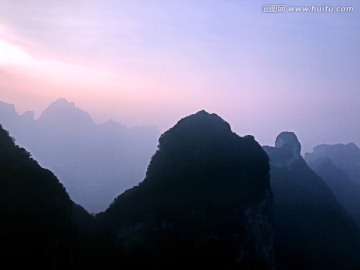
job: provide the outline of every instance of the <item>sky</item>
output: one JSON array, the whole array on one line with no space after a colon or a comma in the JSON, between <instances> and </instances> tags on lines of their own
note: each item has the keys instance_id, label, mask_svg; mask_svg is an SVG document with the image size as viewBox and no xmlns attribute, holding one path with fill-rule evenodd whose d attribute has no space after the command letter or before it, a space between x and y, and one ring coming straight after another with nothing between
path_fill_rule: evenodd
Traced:
<instances>
[{"instance_id":1,"label":"sky","mask_svg":"<svg viewBox=\"0 0 360 270\"><path fill-rule=\"evenodd\" d=\"M219 115L231 125L233 130L241 136L251 134L262 145L273 145L277 134L285 130L295 132L303 146L303 151L311 151L314 146L321 143L342 143L355 142L360 146L360 1L314 0L269 1L245 0L70 0L0 0L0 100L14 104L18 112L33 111L37 117L50 103L58 98L65 98L90 113L94 120L99 123L112 119L129 126L144 125L157 125L161 133L173 126L179 119L203 109ZM355 8L352 12L289 12L290 6L305 6L330 7L347 6ZM268 12L270 4L285 4L285 11L274 13Z\"/></svg>"}]
</instances>

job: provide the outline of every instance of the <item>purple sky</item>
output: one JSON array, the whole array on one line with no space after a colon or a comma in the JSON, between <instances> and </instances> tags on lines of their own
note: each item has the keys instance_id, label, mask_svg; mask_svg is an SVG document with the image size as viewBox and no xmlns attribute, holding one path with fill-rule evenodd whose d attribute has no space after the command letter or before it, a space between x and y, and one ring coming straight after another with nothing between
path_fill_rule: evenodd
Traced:
<instances>
[{"instance_id":1,"label":"purple sky","mask_svg":"<svg viewBox=\"0 0 360 270\"><path fill-rule=\"evenodd\" d=\"M306 152L315 145L321 143L355 142L360 146L360 1L295 1L287 1L286 5L352 6L356 9L352 12L334 12L294 13L288 12L273 14L261 12L262 7L270 1L206 0L132 0L104 1L66 0L62 1L48 0L40 1L0 0L0 100L15 104L19 113L32 109L38 115L50 102L62 96L88 111L98 123L111 118L130 126L145 124L155 124L164 132L181 118L202 109L218 114L231 124L234 131L240 135L251 134L262 144L273 144L277 134L285 130L296 132Z\"/></svg>"}]
</instances>

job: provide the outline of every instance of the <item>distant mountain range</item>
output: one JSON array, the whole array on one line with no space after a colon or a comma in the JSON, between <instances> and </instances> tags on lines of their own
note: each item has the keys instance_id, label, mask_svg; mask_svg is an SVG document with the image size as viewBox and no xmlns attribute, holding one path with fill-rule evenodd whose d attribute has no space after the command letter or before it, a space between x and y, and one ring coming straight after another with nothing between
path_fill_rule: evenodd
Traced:
<instances>
[{"instance_id":1,"label":"distant mountain range","mask_svg":"<svg viewBox=\"0 0 360 270\"><path fill-rule=\"evenodd\" d=\"M324 145L316 146L312 153L306 153L305 158L310 167L320 176L321 176L333 192L339 202L348 212L360 227L360 150L353 142L348 144Z\"/></svg>"},{"instance_id":2,"label":"distant mountain range","mask_svg":"<svg viewBox=\"0 0 360 270\"><path fill-rule=\"evenodd\" d=\"M105 210L117 195L144 179L146 169L152 155L156 149L159 132L155 126L141 126L128 128L114 121L109 121L102 124L95 124L88 113L76 107L74 103L70 103L65 99L58 99L47 107L36 121L32 112L27 112L22 115L17 114L14 106L0 101L0 124L9 131L19 145L24 146L42 166L51 170L58 177L69 193L74 201L82 205L90 212L96 213Z\"/></svg>"},{"instance_id":3,"label":"distant mountain range","mask_svg":"<svg viewBox=\"0 0 360 270\"><path fill-rule=\"evenodd\" d=\"M347 173L352 182L360 187L360 149L356 144L352 143L342 144L329 145L323 144L315 147L312 153L305 153L305 159L310 163L320 158L329 158L333 164Z\"/></svg>"}]
</instances>

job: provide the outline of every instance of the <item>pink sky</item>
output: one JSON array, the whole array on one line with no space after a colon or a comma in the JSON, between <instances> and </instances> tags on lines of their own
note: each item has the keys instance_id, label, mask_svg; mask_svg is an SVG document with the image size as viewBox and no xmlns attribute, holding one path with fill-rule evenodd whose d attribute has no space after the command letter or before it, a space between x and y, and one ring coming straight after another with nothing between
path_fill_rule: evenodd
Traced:
<instances>
[{"instance_id":1,"label":"pink sky","mask_svg":"<svg viewBox=\"0 0 360 270\"><path fill-rule=\"evenodd\" d=\"M199 1L105 1L44 1L1 1L0 6L0 100L14 104L19 113L32 109L38 115L51 102L63 96L90 113L97 123L111 118L129 126L148 124L157 125L163 132L181 118L202 109L216 113L228 121L239 135L252 134L262 144L273 144L276 135L283 130L295 131L307 150L319 143L355 142L360 145L360 127L358 119L360 115L360 17L358 11L346 14L261 14L261 3L230 1L209 1L206 7ZM347 5L360 7L357 1L347 1ZM332 5L344 5L344 1L330 1Z\"/></svg>"}]
</instances>

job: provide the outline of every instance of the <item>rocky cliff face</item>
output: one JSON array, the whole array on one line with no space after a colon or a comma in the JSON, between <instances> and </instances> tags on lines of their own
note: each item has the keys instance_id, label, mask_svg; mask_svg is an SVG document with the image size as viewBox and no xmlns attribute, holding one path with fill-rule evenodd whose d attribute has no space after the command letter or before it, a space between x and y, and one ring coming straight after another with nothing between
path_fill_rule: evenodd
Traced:
<instances>
[{"instance_id":1,"label":"rocky cliff face","mask_svg":"<svg viewBox=\"0 0 360 270\"><path fill-rule=\"evenodd\" d=\"M275 229L275 239L279 269L335 269L358 269L359 263L360 233L359 229L336 199L333 193L322 179L312 171L300 155L301 146L295 134L290 132L282 132L276 139L275 147L265 146L264 148L270 157L271 173L271 184L274 195Z\"/></svg>"},{"instance_id":2,"label":"rocky cliff face","mask_svg":"<svg viewBox=\"0 0 360 270\"><path fill-rule=\"evenodd\" d=\"M161 269L175 267L220 267L224 269L274 269L274 263L272 205L272 195L269 183L269 170L268 157L253 137L248 136L241 138L232 132L229 124L216 115L202 111L183 119L160 137L158 149L152 159L143 182L119 196L106 212L97 216L108 236L107 244L111 242L116 251L112 260L118 259L120 264L127 266L153 265Z\"/></svg>"}]
</instances>

